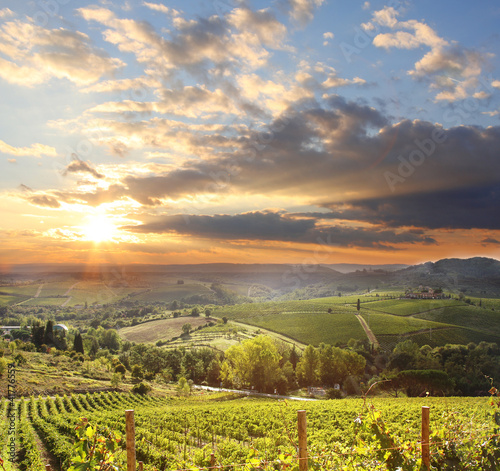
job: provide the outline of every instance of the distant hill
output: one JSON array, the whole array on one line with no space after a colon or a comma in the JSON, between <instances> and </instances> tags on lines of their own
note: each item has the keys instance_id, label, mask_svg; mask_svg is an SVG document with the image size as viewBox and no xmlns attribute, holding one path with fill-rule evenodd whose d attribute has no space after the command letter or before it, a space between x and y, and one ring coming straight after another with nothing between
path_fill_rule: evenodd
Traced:
<instances>
[{"instance_id":1,"label":"distant hill","mask_svg":"<svg viewBox=\"0 0 500 471\"><path fill-rule=\"evenodd\" d=\"M408 265L402 264L384 264L380 265L364 264L355 264L342 263L338 264L329 264L324 266L331 268L341 273L351 273L351 272L367 270L368 271L377 271L381 270L390 272L400 270L408 267Z\"/></svg>"},{"instance_id":2,"label":"distant hill","mask_svg":"<svg viewBox=\"0 0 500 471\"><path fill-rule=\"evenodd\" d=\"M423 285L442 288L456 293L461 292L478 295L500 296L500 261L488 258L477 257L468 259L445 259L435 262L429 262L419 265L412 266L394 273L394 282L401 284L414 286Z\"/></svg>"},{"instance_id":3,"label":"distant hill","mask_svg":"<svg viewBox=\"0 0 500 471\"><path fill-rule=\"evenodd\" d=\"M500 261L488 258L477 257L468 259L447 259L410 266L394 264L373 265L365 264L340 264L318 265L296 264L237 264L225 263L178 265L113 265L39 264L2 267L0 271L0 283L4 286L14 283L36 283L52 281L87 280L99 281L109 286L160 290L181 280L191 284L199 283L209 288L212 283L220 284L240 295L260 299L276 299L284 296L288 299L305 299L378 290L402 290L422 285L445 290L457 294L461 292L469 296L481 296L500 297ZM6 299L5 304L12 302Z\"/></svg>"}]
</instances>

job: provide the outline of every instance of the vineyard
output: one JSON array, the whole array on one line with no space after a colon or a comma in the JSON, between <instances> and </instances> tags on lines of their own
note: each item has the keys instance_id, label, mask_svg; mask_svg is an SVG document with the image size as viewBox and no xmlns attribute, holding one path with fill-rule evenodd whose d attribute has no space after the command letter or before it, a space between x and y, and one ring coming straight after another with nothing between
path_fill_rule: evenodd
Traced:
<instances>
[{"instance_id":1,"label":"vineyard","mask_svg":"<svg viewBox=\"0 0 500 471\"><path fill-rule=\"evenodd\" d=\"M366 338L364 331L355 315L357 299L360 299L360 313L384 349L391 350L399 342L410 339L421 345L467 344L471 342L478 343L482 341L499 342L500 334L498 310L493 310L496 305L492 299L485 299L481 301L486 306L491 304L492 308L478 307L453 299L388 299L372 296L344 296L292 301L239 304L234 306L225 306L215 310L214 315L265 329L288 337L304 344L318 345L322 343L333 344L337 343L346 344L351 338L358 339Z\"/></svg>"},{"instance_id":2,"label":"vineyard","mask_svg":"<svg viewBox=\"0 0 500 471\"><path fill-rule=\"evenodd\" d=\"M0 404L0 452L6 471L44 471L47 463L55 471L67 471L74 453L75 430L83 416L102 430L106 427L122 436L116 456L119 469L126 469L125 432L125 409L135 410L135 437L137 460L142 461L146 471L208 468L213 453L217 469L295 469L298 439L296 423L297 411L305 408L307 412L307 434L310 469L419 469L420 410L424 405L430 407L431 423L431 459L437 469L498 469L487 465L496 452L495 423L492 417L492 408L487 398L431 398L405 399L371 398L365 403L362 399L311 402L305 403L247 398L242 399L225 392L208 393L188 398L176 397L156 398L145 396L109 392L91 394L22 399L15 402L4 400ZM9 463L9 425L15 416L15 462Z\"/></svg>"}]
</instances>

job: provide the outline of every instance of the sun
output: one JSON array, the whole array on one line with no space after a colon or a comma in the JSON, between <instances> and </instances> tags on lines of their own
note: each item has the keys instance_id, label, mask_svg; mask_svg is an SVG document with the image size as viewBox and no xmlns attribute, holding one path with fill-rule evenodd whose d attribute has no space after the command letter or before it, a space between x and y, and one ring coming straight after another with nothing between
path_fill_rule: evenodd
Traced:
<instances>
[{"instance_id":1,"label":"sun","mask_svg":"<svg viewBox=\"0 0 500 471\"><path fill-rule=\"evenodd\" d=\"M96 243L111 241L116 234L117 229L115 225L113 224L109 218L103 215L97 215L99 216L94 216L88 220L87 224L82 227L84 236L86 240Z\"/></svg>"}]
</instances>

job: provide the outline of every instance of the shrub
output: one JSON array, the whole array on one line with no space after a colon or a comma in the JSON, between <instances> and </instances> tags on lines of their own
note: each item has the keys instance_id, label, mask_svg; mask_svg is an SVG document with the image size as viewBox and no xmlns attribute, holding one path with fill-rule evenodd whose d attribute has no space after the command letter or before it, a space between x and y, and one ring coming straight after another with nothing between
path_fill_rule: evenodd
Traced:
<instances>
[{"instance_id":1,"label":"shrub","mask_svg":"<svg viewBox=\"0 0 500 471\"><path fill-rule=\"evenodd\" d=\"M144 382L140 382L142 383L137 384L132 387L132 392L134 393L143 395L148 393L152 388L150 385Z\"/></svg>"},{"instance_id":2,"label":"shrub","mask_svg":"<svg viewBox=\"0 0 500 471\"><path fill-rule=\"evenodd\" d=\"M331 388L326 391L326 397L329 399L339 399L343 398L343 394L340 389Z\"/></svg>"}]
</instances>

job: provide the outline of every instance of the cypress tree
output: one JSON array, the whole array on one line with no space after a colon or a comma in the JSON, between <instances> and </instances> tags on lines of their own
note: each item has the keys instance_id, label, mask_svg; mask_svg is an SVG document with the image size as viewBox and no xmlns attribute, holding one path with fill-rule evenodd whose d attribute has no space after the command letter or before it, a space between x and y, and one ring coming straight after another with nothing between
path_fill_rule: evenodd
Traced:
<instances>
[{"instance_id":1,"label":"cypress tree","mask_svg":"<svg viewBox=\"0 0 500 471\"><path fill-rule=\"evenodd\" d=\"M75 337L74 341L74 345L73 349L78 353L84 354L84 350L82 337L80 333L78 332Z\"/></svg>"}]
</instances>

